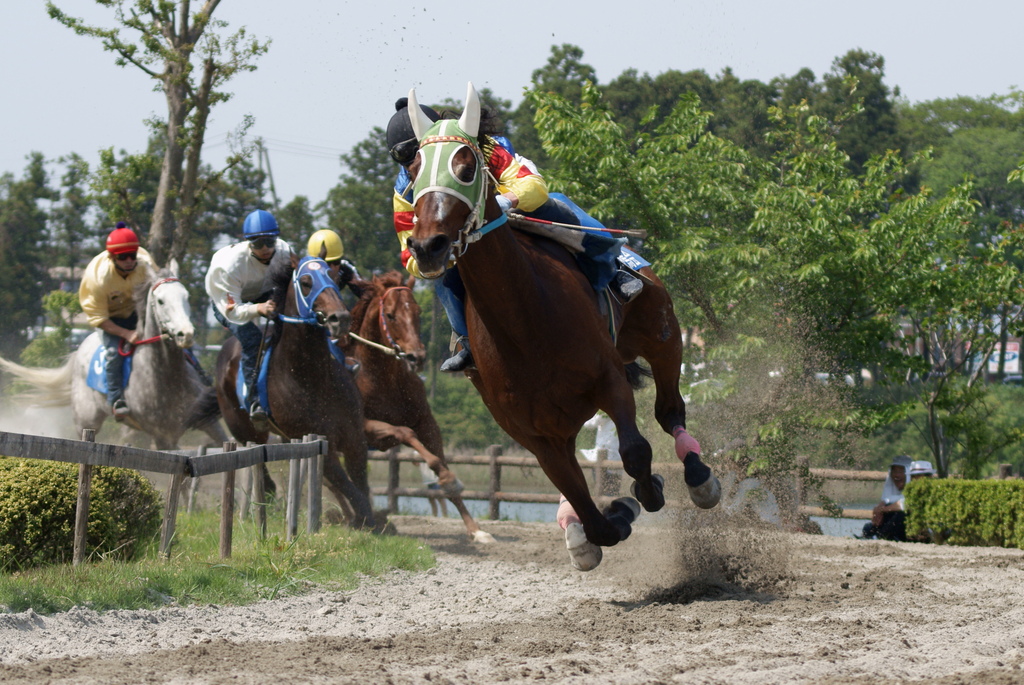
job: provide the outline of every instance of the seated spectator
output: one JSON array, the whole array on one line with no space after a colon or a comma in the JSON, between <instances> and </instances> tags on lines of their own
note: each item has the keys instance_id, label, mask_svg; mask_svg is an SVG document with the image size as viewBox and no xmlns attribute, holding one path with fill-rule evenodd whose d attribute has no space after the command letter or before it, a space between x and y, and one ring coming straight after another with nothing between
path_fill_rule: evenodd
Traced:
<instances>
[{"instance_id":1,"label":"seated spectator","mask_svg":"<svg viewBox=\"0 0 1024 685\"><path fill-rule=\"evenodd\" d=\"M909 469L909 477L911 481L923 478L931 478L935 475L935 471L930 461L921 460L912 462Z\"/></svg>"},{"instance_id":2,"label":"seated spectator","mask_svg":"<svg viewBox=\"0 0 1024 685\"><path fill-rule=\"evenodd\" d=\"M904 509L904 501L903 490L907 482L908 470L912 463L909 457L901 455L894 458L884 485L881 501L873 508L871 522L864 525L862 538L867 539L878 539L898 541L906 541L906 513Z\"/></svg>"}]
</instances>

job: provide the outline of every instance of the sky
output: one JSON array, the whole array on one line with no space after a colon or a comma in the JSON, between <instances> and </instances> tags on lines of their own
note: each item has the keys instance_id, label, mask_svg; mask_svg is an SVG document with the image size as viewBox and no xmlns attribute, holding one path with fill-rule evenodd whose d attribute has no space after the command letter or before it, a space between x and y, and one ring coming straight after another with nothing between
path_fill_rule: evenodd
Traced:
<instances>
[{"instance_id":1,"label":"sky","mask_svg":"<svg viewBox=\"0 0 1024 685\"><path fill-rule=\"evenodd\" d=\"M594 67L600 84L610 82L628 68L654 76L665 71L701 69L714 76L728 66L741 79L769 80L808 67L820 78L836 58L857 47L885 57L886 83L912 102L951 97L1003 94L1024 83L1020 30L1024 23L1024 3L1019 0L863 0L856 2L789 0L638 0L634 3L520 0L501 12L455 10L450 21L439 3L345 0L222 0L214 17L273 42L254 72L237 75L226 87L235 97L212 110L203 160L217 167L226 153L225 137L249 114L256 120L250 134L265 139L278 195L284 203L299 194L319 203L344 171L338 157L366 137L374 126L385 127L397 99L414 86L421 103L464 98L468 81L518 105L535 69L545 66L553 45L574 44L584 50L583 62ZM0 113L0 171L22 175L29 152L38 151L51 160L75 151L94 165L102 148L142 152L147 136L146 118L167 115L163 95L153 91L149 79L135 67L120 68L95 39L78 36L47 16L44 0L7 2L5 40L0 42L0 86L4 95ZM105 27L114 27L113 14L90 0L56 0L66 13Z\"/></svg>"}]
</instances>

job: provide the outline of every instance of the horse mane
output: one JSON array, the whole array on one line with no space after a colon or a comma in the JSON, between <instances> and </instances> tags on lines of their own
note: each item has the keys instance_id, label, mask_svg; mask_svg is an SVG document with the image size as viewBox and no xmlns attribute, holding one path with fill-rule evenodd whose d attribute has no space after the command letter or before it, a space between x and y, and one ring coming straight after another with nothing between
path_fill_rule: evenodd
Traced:
<instances>
[{"instance_id":1,"label":"horse mane","mask_svg":"<svg viewBox=\"0 0 1024 685\"><path fill-rule=\"evenodd\" d=\"M283 313L285 301L291 281L293 270L290 260L281 260L272 262L268 274L268 279L272 287L271 299L273 300L279 311Z\"/></svg>"},{"instance_id":2,"label":"horse mane","mask_svg":"<svg viewBox=\"0 0 1024 685\"><path fill-rule=\"evenodd\" d=\"M351 327L354 331L360 328L366 316L370 302L375 298L383 294L388 288L402 286L406 282L401 273L395 270L386 273L374 276L372 281L362 281L359 286L365 286L359 299L353 307L351 311L352 320Z\"/></svg>"},{"instance_id":3,"label":"horse mane","mask_svg":"<svg viewBox=\"0 0 1024 685\"><path fill-rule=\"evenodd\" d=\"M133 293L133 299L136 304L136 310L138 317L138 322L137 327L140 332L145 328L148 305L148 299L152 291L151 288L157 281L167 278L176 278L176 275L170 270L166 268L161 268L151 275L149 279L135 286Z\"/></svg>"}]
</instances>

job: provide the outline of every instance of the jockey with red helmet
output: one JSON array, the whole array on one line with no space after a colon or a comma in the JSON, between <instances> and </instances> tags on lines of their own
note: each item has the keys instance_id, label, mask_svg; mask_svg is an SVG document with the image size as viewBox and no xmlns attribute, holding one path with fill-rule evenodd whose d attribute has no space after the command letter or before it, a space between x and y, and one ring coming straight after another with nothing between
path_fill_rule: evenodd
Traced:
<instances>
[{"instance_id":1,"label":"jockey with red helmet","mask_svg":"<svg viewBox=\"0 0 1024 685\"><path fill-rule=\"evenodd\" d=\"M106 241L106 250L92 259L84 271L79 290L80 303L89 323L102 331L106 363L107 400L116 419L123 420L130 412L124 398L123 375L124 357L117 351L122 340L134 345L140 339L136 328L138 321L134 292L137 287L148 282L156 270L151 255L140 246L137 235L123 222L118 222Z\"/></svg>"},{"instance_id":2,"label":"jockey with red helmet","mask_svg":"<svg viewBox=\"0 0 1024 685\"><path fill-rule=\"evenodd\" d=\"M259 317L272 318L276 315L276 305L270 298L272 288L267 276L277 263L290 261L292 254L291 246L281 238L278 224L272 214L264 210L255 210L246 217L243 224L242 241L223 247L213 255L205 280L205 286L215 318L241 342L241 373L245 374L248 397L243 398L256 430L265 430L268 425L267 409L260 405L256 384L257 378L256 360L263 334L255 322Z\"/></svg>"}]
</instances>

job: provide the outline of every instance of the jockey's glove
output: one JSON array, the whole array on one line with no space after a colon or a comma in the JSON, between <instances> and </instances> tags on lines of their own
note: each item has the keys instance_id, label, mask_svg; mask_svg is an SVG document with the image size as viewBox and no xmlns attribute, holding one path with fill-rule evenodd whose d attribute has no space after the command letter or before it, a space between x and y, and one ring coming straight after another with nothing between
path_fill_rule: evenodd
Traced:
<instances>
[{"instance_id":1,"label":"jockey's glove","mask_svg":"<svg viewBox=\"0 0 1024 685\"><path fill-rule=\"evenodd\" d=\"M509 213L513 208L512 203L510 199L503 195L497 195L496 200L503 213Z\"/></svg>"}]
</instances>

